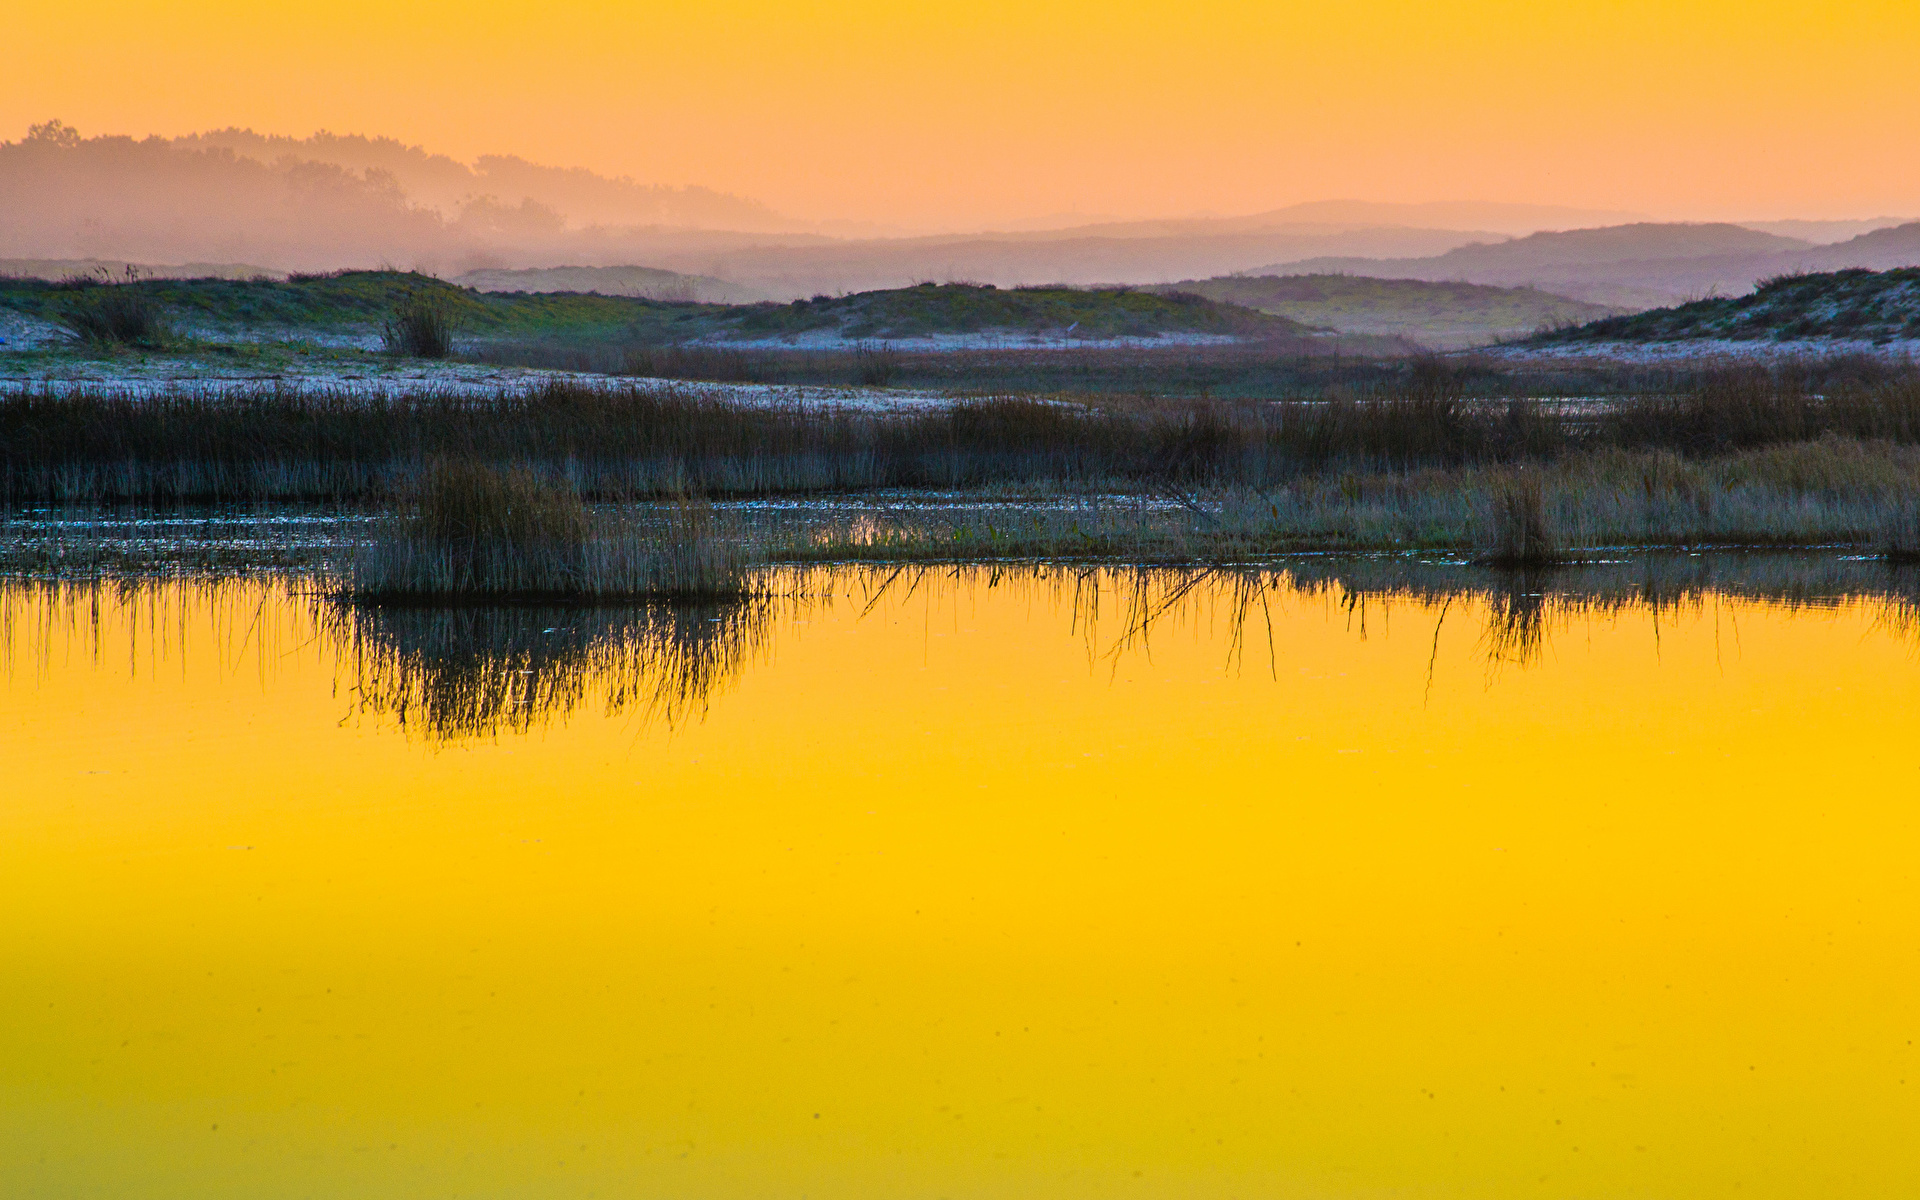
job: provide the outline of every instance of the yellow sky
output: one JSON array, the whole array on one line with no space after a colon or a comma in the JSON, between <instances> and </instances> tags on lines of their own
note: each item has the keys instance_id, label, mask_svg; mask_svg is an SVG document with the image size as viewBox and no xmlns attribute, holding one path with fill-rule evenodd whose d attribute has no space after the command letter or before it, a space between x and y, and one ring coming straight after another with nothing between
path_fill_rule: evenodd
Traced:
<instances>
[{"instance_id":1,"label":"yellow sky","mask_svg":"<svg viewBox=\"0 0 1920 1200\"><path fill-rule=\"evenodd\" d=\"M1859 216L1920 211L1920 90L1912 87L1920 11L1910 0L1563 0L1424 0L1037 4L665 0L655 3L390 2L77 0L12 8L0 60L0 137L19 137L28 123L57 116L87 132L178 133L236 124L274 132L382 132L464 157L492 151L743 192L800 216L959 224L1069 211L1134 215L1254 211L1311 198L1500 199L1633 209L1676 217Z\"/></svg>"}]
</instances>

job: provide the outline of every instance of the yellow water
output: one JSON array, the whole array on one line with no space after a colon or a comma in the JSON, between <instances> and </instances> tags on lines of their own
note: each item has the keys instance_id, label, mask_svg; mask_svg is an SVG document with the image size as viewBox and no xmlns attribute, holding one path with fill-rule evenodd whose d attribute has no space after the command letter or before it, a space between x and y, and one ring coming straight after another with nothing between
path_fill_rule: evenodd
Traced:
<instances>
[{"instance_id":1,"label":"yellow water","mask_svg":"<svg viewBox=\"0 0 1920 1200\"><path fill-rule=\"evenodd\" d=\"M1111 598L1098 626L1048 588L974 575L890 590L865 612L864 582L777 618L731 679L672 726L594 700L463 739L402 726L364 702L363 662L315 627L304 601L270 590L212 598L168 587L100 610L17 603L0 695L0 1192L10 1197L1669 1197L1908 1197L1920 1190L1920 901L1916 895L1920 659L1868 600L1817 611L1713 598L1687 611L1565 617L1533 662L1490 662L1483 602L1371 604L1364 623L1332 597L1273 590L1236 646L1225 602L1202 587L1134 645Z\"/></svg>"}]
</instances>

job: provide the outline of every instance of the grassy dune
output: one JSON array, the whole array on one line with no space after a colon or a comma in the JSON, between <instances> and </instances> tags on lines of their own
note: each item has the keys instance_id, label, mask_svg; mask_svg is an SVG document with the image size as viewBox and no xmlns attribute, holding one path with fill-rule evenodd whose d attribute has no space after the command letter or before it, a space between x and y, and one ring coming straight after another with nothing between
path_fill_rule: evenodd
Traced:
<instances>
[{"instance_id":1,"label":"grassy dune","mask_svg":"<svg viewBox=\"0 0 1920 1200\"><path fill-rule=\"evenodd\" d=\"M172 321L208 331L337 332L377 328L397 309L424 300L447 312L462 335L470 339L528 338L657 345L699 340L756 340L818 335L854 340L982 333L1073 336L1083 340L1168 334L1299 340L1310 331L1293 321L1192 295L1166 295L1130 289L1020 288L935 284L791 302L731 305L573 292L482 292L411 272L345 271L280 279L147 279L112 281L87 277L58 281L0 277L0 306L53 321L109 292L155 309Z\"/></svg>"},{"instance_id":2,"label":"grassy dune","mask_svg":"<svg viewBox=\"0 0 1920 1200\"><path fill-rule=\"evenodd\" d=\"M1530 342L1543 345L1611 341L1663 341L1714 338L1741 341L1839 338L1879 342L1920 338L1920 267L1877 272L1857 269L1826 273L1786 275L1766 281L1749 295L1711 299L1625 316L1616 316L1536 336Z\"/></svg>"}]
</instances>

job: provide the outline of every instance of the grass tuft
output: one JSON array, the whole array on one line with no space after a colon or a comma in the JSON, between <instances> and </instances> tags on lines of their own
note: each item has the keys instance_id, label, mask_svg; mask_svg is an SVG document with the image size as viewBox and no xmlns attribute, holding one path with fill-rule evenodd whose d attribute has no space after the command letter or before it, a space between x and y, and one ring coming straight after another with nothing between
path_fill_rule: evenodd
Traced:
<instances>
[{"instance_id":1,"label":"grass tuft","mask_svg":"<svg viewBox=\"0 0 1920 1200\"><path fill-rule=\"evenodd\" d=\"M473 463L437 464L427 476L409 513L390 520L373 543L362 548L352 562L345 591L354 600L390 603L433 603L507 599L582 600L621 597L735 597L747 593L744 553L716 530L709 507L698 497L682 496L659 522L593 516L569 484L543 481L524 468L500 469Z\"/></svg>"}]
</instances>

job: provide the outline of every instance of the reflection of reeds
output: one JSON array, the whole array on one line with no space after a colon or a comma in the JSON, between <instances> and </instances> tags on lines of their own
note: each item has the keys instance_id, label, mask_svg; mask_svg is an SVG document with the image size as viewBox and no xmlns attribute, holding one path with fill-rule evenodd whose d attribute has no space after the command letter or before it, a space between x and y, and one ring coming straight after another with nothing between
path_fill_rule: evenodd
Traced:
<instances>
[{"instance_id":1,"label":"reflection of reeds","mask_svg":"<svg viewBox=\"0 0 1920 1200\"><path fill-rule=\"evenodd\" d=\"M1090 662L1148 654L1169 629L1186 629L1220 647L1226 666L1264 654L1282 679L1275 632L1299 616L1300 601L1321 601L1360 638L1398 632L1396 613L1412 614L1422 662L1440 662L1440 627L1478 629L1475 652L1490 674L1537 665L1558 633L1576 622L1638 617L1661 628L1736 603L1763 602L1778 614L1856 608L1883 634L1920 647L1920 569L1865 558L1779 553L1655 556L1561 563L1543 571L1502 569L1405 557L1299 559L1283 565L1176 567L1053 565L841 566L796 570L763 593L731 600L623 605L406 607L360 606L313 594L300 576L0 579L0 670L45 669L76 660L142 674L213 656L221 674L271 673L305 646L333 659L357 710L435 741L525 732L585 710L624 714L672 726L697 719L798 611L848 598L861 616L885 606L952 603L989 588L1027 592L1037 613L1058 612L1087 640Z\"/></svg>"},{"instance_id":2,"label":"reflection of reeds","mask_svg":"<svg viewBox=\"0 0 1920 1200\"><path fill-rule=\"evenodd\" d=\"M773 601L759 599L599 608L498 607L404 608L328 605L321 624L352 668L354 696L362 709L439 740L529 730L597 700L607 713L631 713L672 726L703 714L712 698L766 640L776 616Z\"/></svg>"}]
</instances>

